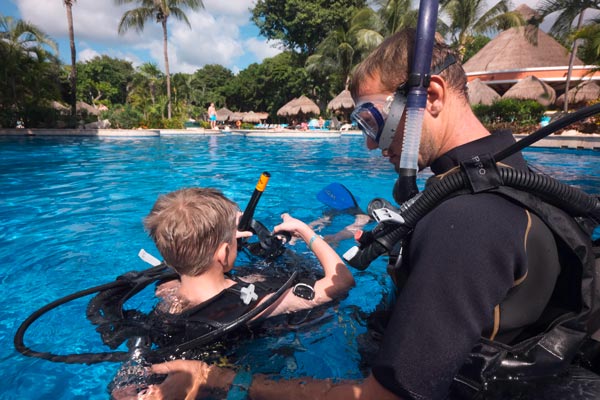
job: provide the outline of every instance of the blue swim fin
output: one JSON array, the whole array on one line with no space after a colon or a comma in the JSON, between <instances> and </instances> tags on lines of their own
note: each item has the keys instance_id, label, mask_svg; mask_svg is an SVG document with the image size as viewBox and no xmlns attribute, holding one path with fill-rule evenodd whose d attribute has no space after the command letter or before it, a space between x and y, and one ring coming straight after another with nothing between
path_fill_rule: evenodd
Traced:
<instances>
[{"instance_id":1,"label":"blue swim fin","mask_svg":"<svg viewBox=\"0 0 600 400\"><path fill-rule=\"evenodd\" d=\"M342 184L334 182L322 189L316 196L318 200L335 210L342 211L352 209L356 209L361 210L355 198L349 190Z\"/></svg>"}]
</instances>

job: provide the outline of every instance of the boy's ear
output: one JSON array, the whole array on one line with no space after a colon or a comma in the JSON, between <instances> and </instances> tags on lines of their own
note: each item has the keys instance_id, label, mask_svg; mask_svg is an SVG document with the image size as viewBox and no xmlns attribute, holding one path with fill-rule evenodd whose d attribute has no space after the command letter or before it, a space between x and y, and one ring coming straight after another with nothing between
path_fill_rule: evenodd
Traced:
<instances>
[{"instance_id":1,"label":"boy's ear","mask_svg":"<svg viewBox=\"0 0 600 400\"><path fill-rule=\"evenodd\" d=\"M216 261L224 268L228 267L229 253L231 251L229 243L222 242L219 246L216 251L214 256L215 260Z\"/></svg>"}]
</instances>

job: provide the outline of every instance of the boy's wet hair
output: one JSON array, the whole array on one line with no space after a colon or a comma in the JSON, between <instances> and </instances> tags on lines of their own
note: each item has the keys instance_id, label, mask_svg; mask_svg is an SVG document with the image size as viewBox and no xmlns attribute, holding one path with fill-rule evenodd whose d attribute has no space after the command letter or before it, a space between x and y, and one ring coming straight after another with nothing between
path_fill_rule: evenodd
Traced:
<instances>
[{"instance_id":1,"label":"boy's wet hair","mask_svg":"<svg viewBox=\"0 0 600 400\"><path fill-rule=\"evenodd\" d=\"M220 244L225 243L234 243L238 213L239 209L235 203L224 196L222 192L213 188L186 188L169 193L159 197L148 216L144 220L144 226L155 243L166 263L182 275L196 276L203 273L212 260L214 255Z\"/></svg>"}]
</instances>

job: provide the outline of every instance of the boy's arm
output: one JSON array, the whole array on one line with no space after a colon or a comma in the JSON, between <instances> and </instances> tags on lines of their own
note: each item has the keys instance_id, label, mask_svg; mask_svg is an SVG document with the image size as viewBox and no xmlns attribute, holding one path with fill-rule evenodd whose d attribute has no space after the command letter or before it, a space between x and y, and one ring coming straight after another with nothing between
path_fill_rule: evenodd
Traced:
<instances>
[{"instance_id":1,"label":"boy's arm","mask_svg":"<svg viewBox=\"0 0 600 400\"><path fill-rule=\"evenodd\" d=\"M309 301L305 300L299 303L305 304L300 308L308 308L328 302L338 297L347 293L354 284L354 280L353 276L341 258L336 252L322 237L318 235L305 223L292 217L288 214L282 214L284 222L274 228L274 232L287 231L296 237L300 238L306 242L310 250L313 251L323 268L325 276L316 282L314 286L315 294L314 299ZM304 300L297 297L291 294L299 300Z\"/></svg>"}]
</instances>

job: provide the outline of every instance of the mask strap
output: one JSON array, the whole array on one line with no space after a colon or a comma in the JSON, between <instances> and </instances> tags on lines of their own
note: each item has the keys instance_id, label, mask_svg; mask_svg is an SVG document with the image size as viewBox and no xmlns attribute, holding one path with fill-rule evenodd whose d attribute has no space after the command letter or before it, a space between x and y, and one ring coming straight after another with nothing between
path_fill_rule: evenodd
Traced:
<instances>
[{"instance_id":1,"label":"mask strap","mask_svg":"<svg viewBox=\"0 0 600 400\"><path fill-rule=\"evenodd\" d=\"M398 87L394 95L394 99L392 103L379 140L379 148L382 149L388 148L394 137L406 105L406 87L404 84Z\"/></svg>"},{"instance_id":2,"label":"mask strap","mask_svg":"<svg viewBox=\"0 0 600 400\"><path fill-rule=\"evenodd\" d=\"M457 62L456 58L452 54L448 54L441 65L438 65L433 67L430 75L438 75L449 67Z\"/></svg>"}]
</instances>

